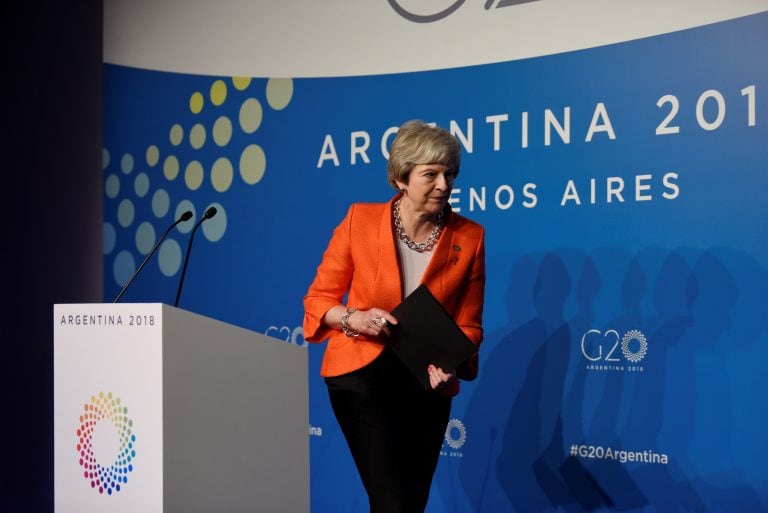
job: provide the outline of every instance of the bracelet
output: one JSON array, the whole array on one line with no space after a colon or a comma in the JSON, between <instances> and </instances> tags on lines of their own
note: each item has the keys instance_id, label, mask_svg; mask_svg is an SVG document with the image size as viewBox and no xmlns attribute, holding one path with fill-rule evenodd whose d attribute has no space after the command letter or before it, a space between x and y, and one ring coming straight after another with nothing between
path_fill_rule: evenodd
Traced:
<instances>
[{"instance_id":1,"label":"bracelet","mask_svg":"<svg viewBox=\"0 0 768 513\"><path fill-rule=\"evenodd\" d=\"M350 328L348 323L350 315L358 310L353 307L348 307L345 312L341 317L341 327L344 334L348 337L355 337L359 335L359 332L355 330Z\"/></svg>"}]
</instances>

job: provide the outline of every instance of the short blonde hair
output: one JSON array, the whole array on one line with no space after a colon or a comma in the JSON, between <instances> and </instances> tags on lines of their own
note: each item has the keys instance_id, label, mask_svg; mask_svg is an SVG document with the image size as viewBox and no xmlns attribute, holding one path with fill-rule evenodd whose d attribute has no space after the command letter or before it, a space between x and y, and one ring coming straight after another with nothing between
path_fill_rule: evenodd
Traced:
<instances>
[{"instance_id":1,"label":"short blonde hair","mask_svg":"<svg viewBox=\"0 0 768 513\"><path fill-rule=\"evenodd\" d=\"M457 175L460 167L460 147L456 138L447 131L439 127L429 125L419 120L412 120L403 124L399 129L390 149L390 155L387 168L388 176L388 181L395 189L400 190L396 182L408 183L409 174L413 167L419 164L442 164Z\"/></svg>"}]
</instances>

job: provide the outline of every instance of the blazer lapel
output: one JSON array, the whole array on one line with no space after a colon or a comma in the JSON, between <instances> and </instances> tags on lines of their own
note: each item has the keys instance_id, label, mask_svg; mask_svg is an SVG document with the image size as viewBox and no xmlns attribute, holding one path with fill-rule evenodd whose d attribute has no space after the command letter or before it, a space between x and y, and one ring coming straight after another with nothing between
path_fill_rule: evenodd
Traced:
<instances>
[{"instance_id":1,"label":"blazer lapel","mask_svg":"<svg viewBox=\"0 0 768 513\"><path fill-rule=\"evenodd\" d=\"M392 206L398 195L386 205L378 222L378 262L374 284L374 290L378 296L372 303L391 310L403 300L402 293L403 287L400 266L394 239L392 227Z\"/></svg>"},{"instance_id":2,"label":"blazer lapel","mask_svg":"<svg viewBox=\"0 0 768 513\"><path fill-rule=\"evenodd\" d=\"M456 237L458 235L449 218L444 226L442 234L422 278L421 283L425 283L432 293L441 303L445 304L446 296L445 281L451 271L453 259L458 258L457 254L459 250L454 249L460 247L457 243Z\"/></svg>"}]
</instances>

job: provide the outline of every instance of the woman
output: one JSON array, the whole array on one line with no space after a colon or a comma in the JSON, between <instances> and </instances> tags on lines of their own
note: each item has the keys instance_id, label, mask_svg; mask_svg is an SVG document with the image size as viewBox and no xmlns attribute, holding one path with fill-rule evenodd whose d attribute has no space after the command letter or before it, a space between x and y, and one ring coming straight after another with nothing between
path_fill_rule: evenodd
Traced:
<instances>
[{"instance_id":1,"label":"woman","mask_svg":"<svg viewBox=\"0 0 768 513\"><path fill-rule=\"evenodd\" d=\"M347 441L368 496L372 513L394 512L399 513L424 512L450 412L451 398L459 392L459 379L474 379L477 373L477 354L454 371L430 365L426 370L432 390L426 391L387 346L390 327L398 322L389 312L423 282L472 341L478 346L482 338L482 313L485 278L483 227L452 212L447 203L460 165L459 142L447 131L413 120L401 126L389 152L388 181L399 192L387 204L354 204L334 233L305 298L304 339L315 343L329 338L321 369L327 385L332 408Z\"/></svg>"}]
</instances>

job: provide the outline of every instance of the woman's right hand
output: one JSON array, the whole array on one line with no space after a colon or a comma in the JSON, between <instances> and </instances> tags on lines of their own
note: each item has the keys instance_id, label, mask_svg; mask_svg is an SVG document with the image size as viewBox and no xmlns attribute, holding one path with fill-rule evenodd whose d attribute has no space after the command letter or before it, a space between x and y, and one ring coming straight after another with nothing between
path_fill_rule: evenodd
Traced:
<instances>
[{"instance_id":1,"label":"woman's right hand","mask_svg":"<svg viewBox=\"0 0 768 513\"><path fill-rule=\"evenodd\" d=\"M388 325L396 325L399 321L388 312L382 309L374 307L368 310L357 310L350 315L348 321L348 326L362 335L371 336L377 336L381 335L390 336L391 333Z\"/></svg>"}]
</instances>

